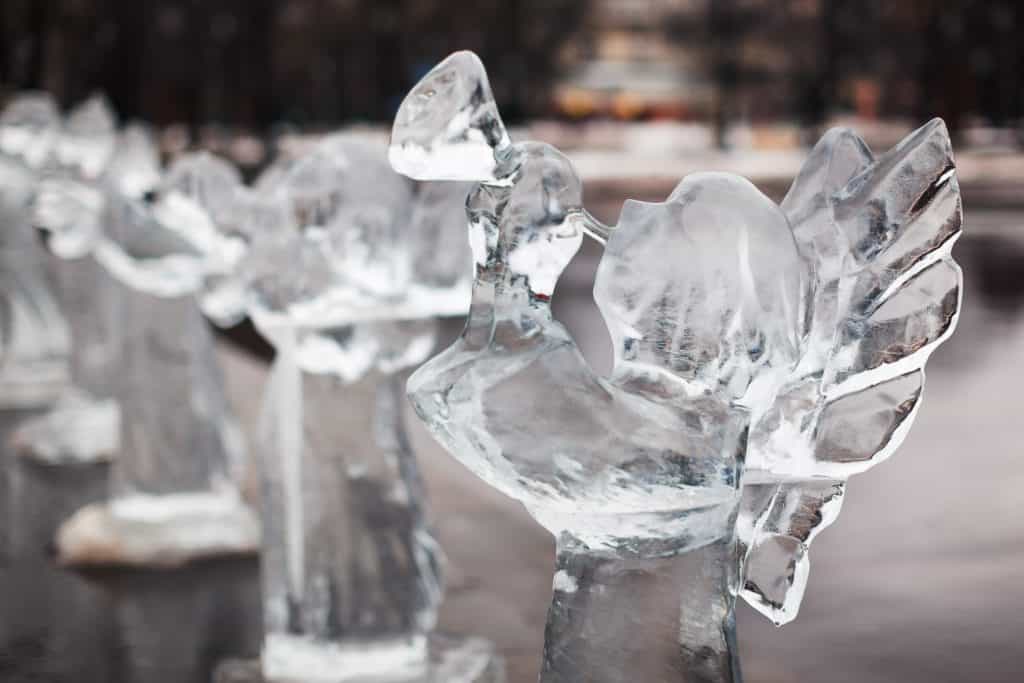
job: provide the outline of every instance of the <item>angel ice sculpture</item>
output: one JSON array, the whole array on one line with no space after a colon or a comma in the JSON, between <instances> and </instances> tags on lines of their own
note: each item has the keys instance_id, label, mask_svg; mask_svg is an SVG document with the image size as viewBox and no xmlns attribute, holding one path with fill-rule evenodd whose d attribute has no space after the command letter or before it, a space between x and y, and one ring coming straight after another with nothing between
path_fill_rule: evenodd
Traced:
<instances>
[{"instance_id":1,"label":"angel ice sculpture","mask_svg":"<svg viewBox=\"0 0 1024 683\"><path fill-rule=\"evenodd\" d=\"M246 312L277 352L266 389L258 444L262 457L264 642L260 662L224 662L217 681L402 681L486 683L500 680L501 666L490 644L478 638L450 638L433 633L441 596L441 557L425 518L425 495L407 433L402 387L407 369L423 360L435 346L435 316L464 312L468 304L469 256L464 240L451 238L453 226L459 233L465 189L448 184L417 187L389 169L383 149L356 135L330 135L301 157L275 162L250 189L238 188L217 223L247 236L248 250L232 274L221 283L220 309Z\"/></svg>"},{"instance_id":2,"label":"angel ice sculpture","mask_svg":"<svg viewBox=\"0 0 1024 683\"><path fill-rule=\"evenodd\" d=\"M42 195L38 213L41 224L52 233L51 244L60 257L87 259L79 265L93 268L92 293L106 300L111 310L115 366L106 368L106 378L116 377L112 390L120 407L119 449L111 470L111 501L85 506L62 525L57 535L57 549L63 561L78 563L175 564L202 556L255 551L259 540L258 519L240 495L238 485L245 459L244 442L228 406L211 334L198 303L214 285L217 275L229 271L242 249L235 241L216 232L205 222L189 220L200 212L175 189L189 173L189 159L161 173L156 145L144 128L129 127L119 134L112 154L91 174L56 171ZM238 172L225 163L228 174Z\"/></svg>"},{"instance_id":3,"label":"angel ice sculpture","mask_svg":"<svg viewBox=\"0 0 1024 683\"><path fill-rule=\"evenodd\" d=\"M907 432L920 398L924 362L955 327L961 276L949 253L961 227L961 206L948 135L941 121L930 122L877 160L852 131L831 130L814 149L780 208L740 177L718 172L687 175L663 203L626 202L616 227L603 226L584 211L581 182L568 159L548 144L511 142L501 121L481 62L465 51L440 63L408 94L396 117L389 156L395 169L415 179L477 181L466 203L476 271L471 310L463 336L411 376L407 391L421 419L448 450L486 482L521 502L557 539L557 562L541 674L541 681L738 681L741 677L735 644L734 605L738 594L779 624L794 618L806 583L808 543L837 516L846 478L890 456ZM586 233L606 244L593 293L614 342L614 368L607 378L591 371L568 332L551 316L550 301L558 278Z\"/></svg>"},{"instance_id":4,"label":"angel ice sculpture","mask_svg":"<svg viewBox=\"0 0 1024 683\"><path fill-rule=\"evenodd\" d=\"M46 255L35 236L31 221L31 206L38 188L41 170L53 152L61 124L60 115L51 97L41 93L26 93L15 97L0 115L0 279L0 406L7 408L42 407L55 400L68 385L69 333L47 272Z\"/></svg>"},{"instance_id":5,"label":"angel ice sculpture","mask_svg":"<svg viewBox=\"0 0 1024 683\"><path fill-rule=\"evenodd\" d=\"M116 371L116 288L92 254L92 248L100 233L100 223L104 215L104 192L122 184L126 179L117 163L131 147L132 130L127 132L115 152L118 134L115 116L103 96L94 95L74 108L61 126L42 171L39 186L32 203L33 223L47 232L51 256L48 262L55 281L56 294L69 329L71 339L69 359L71 383L48 411L21 424L11 439L18 451L47 462L89 462L111 458L119 448L120 414L114 395Z\"/></svg>"}]
</instances>

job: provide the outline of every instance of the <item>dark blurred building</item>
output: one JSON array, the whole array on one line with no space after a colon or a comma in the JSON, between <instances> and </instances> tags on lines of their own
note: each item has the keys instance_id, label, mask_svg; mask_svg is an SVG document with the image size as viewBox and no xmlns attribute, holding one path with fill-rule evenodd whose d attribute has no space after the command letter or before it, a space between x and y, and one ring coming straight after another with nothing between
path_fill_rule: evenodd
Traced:
<instances>
[{"instance_id":1,"label":"dark blurred building","mask_svg":"<svg viewBox=\"0 0 1024 683\"><path fill-rule=\"evenodd\" d=\"M282 122L317 127L358 120L386 122L411 84L446 53L463 48L476 50L487 64L504 115L512 121L539 116L696 119L717 122L783 120L815 125L837 111L855 111L864 116L920 118L942 114L955 129L975 117L993 125L1017 125L1024 106L1024 48L1017 36L1024 26L1024 4L1016 0L566 0L480 0L469 4L444 0L4 0L0 7L0 89L44 87L68 104L98 89L106 91L122 114L158 122L219 123L264 130Z\"/></svg>"},{"instance_id":2,"label":"dark blurred building","mask_svg":"<svg viewBox=\"0 0 1024 683\"><path fill-rule=\"evenodd\" d=\"M907 117L917 119L941 114L956 128L973 114L997 125L1016 124L1024 104L1024 50L1015 36L1024 25L1024 3L1014 0L697 0L593 0L582 30L562 51L571 68L555 92L556 107L567 116L605 115L626 118L656 117L767 120L791 120L814 125L837 111L853 111L865 117Z\"/></svg>"},{"instance_id":3,"label":"dark blurred building","mask_svg":"<svg viewBox=\"0 0 1024 683\"><path fill-rule=\"evenodd\" d=\"M500 96L510 104L502 109L514 118L545 112L550 99L547 87L557 66L549 56L574 33L587 6L586 0L483 0L469 4L435 0L4 0L0 8L0 85L6 89L43 88L55 93L66 105L98 89L106 91L122 115L143 117L159 124L213 122L261 128L284 122L312 126L357 120L384 121L392 116L403 94L428 68L455 49L475 49L501 77L494 80Z\"/></svg>"}]
</instances>

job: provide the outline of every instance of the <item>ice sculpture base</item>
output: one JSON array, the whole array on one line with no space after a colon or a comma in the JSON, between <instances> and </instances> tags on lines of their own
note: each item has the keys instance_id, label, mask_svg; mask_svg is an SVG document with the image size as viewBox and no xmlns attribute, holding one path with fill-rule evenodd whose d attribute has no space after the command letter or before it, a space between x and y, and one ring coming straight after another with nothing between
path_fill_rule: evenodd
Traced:
<instances>
[{"instance_id":1,"label":"ice sculpture base","mask_svg":"<svg viewBox=\"0 0 1024 683\"><path fill-rule=\"evenodd\" d=\"M89 505L79 510L58 529L56 540L58 560L67 565L99 565L176 566L204 557L257 553L260 542L260 522L255 512L234 493L192 492L166 495L134 495L109 502Z\"/></svg>"},{"instance_id":2,"label":"ice sculpture base","mask_svg":"<svg viewBox=\"0 0 1024 683\"><path fill-rule=\"evenodd\" d=\"M11 437L10 445L15 452L43 463L55 465L74 464L85 464L110 461L118 451L120 442L120 412L116 402L109 399L98 400L75 390L66 393L46 414L29 419L17 429Z\"/></svg>"},{"instance_id":3,"label":"ice sculpture base","mask_svg":"<svg viewBox=\"0 0 1024 683\"><path fill-rule=\"evenodd\" d=\"M433 634L419 644L362 644L358 646L322 645L306 638L287 636L269 636L265 645L262 664L257 660L228 660L219 665L213 683L505 683L504 661L489 641L474 637L459 637ZM428 656L427 662L422 661L424 647Z\"/></svg>"}]
</instances>

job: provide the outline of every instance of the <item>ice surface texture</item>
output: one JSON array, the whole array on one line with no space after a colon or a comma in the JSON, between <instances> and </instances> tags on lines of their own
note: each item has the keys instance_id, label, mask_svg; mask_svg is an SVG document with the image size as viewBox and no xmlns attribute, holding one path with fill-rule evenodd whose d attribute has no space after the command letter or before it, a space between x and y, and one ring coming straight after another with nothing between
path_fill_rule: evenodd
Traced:
<instances>
[{"instance_id":1,"label":"ice surface texture","mask_svg":"<svg viewBox=\"0 0 1024 683\"><path fill-rule=\"evenodd\" d=\"M404 101L395 119L390 158L396 169L415 178L477 181L466 203L476 269L471 313L461 338L411 376L407 389L418 414L450 453L490 484L522 502L559 540L559 568L546 634L543 681L579 680L584 661L610 681L631 680L647 669L659 680L736 680L731 609L737 592L777 623L795 617L806 581L808 544L839 512L845 479L888 457L905 436L920 397L924 361L955 325L961 277L949 254L961 224L960 198L948 135L941 121L930 122L877 160L852 131L831 130L814 150L780 208L742 178L715 172L687 176L663 203L626 202L616 227L600 226L582 208L582 186L569 160L548 144L508 141L481 64L472 53L456 53L429 72ZM607 241L593 292L611 335L616 359L609 377L598 376L588 367L568 333L551 315L550 300L558 277L576 251L585 232ZM681 619L625 619L630 591L645 606L670 575L685 598ZM667 636L676 646L654 647Z\"/></svg>"},{"instance_id":2,"label":"ice surface texture","mask_svg":"<svg viewBox=\"0 0 1024 683\"><path fill-rule=\"evenodd\" d=\"M61 121L54 102L43 94L26 94L15 98L0 115L0 407L25 407L43 405L55 399L68 383L69 334L46 270L46 255L35 236L31 218L31 205L39 188L40 170L54 152Z\"/></svg>"}]
</instances>

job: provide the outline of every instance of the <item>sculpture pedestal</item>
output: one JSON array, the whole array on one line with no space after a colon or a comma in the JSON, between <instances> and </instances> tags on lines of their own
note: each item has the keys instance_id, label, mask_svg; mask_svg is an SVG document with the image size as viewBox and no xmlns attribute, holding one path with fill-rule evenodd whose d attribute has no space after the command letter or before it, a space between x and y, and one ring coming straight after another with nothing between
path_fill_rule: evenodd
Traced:
<instances>
[{"instance_id":1,"label":"sculpture pedestal","mask_svg":"<svg viewBox=\"0 0 1024 683\"><path fill-rule=\"evenodd\" d=\"M12 450L20 455L48 464L56 465L107 462L114 458L120 446L120 409L113 399L98 399L71 388L45 413L27 420L15 430L9 441Z\"/></svg>"},{"instance_id":2,"label":"sculpture pedestal","mask_svg":"<svg viewBox=\"0 0 1024 683\"><path fill-rule=\"evenodd\" d=\"M285 655L284 647L291 649L292 661L262 662L258 660L227 660L220 665L214 675L214 683L505 683L504 662L491 643L479 638L435 635L427 637L427 663L394 660L383 650L393 650L392 645L343 648L336 645L317 645L314 641L302 639L302 645L297 647L292 643L268 643L268 648L278 649L268 656L279 658ZM284 674L280 668L289 664L294 664L296 673ZM272 674L264 675L264 668L271 668Z\"/></svg>"},{"instance_id":3,"label":"sculpture pedestal","mask_svg":"<svg viewBox=\"0 0 1024 683\"><path fill-rule=\"evenodd\" d=\"M660 543L645 538L648 554L625 557L604 551L592 551L565 532L558 539L557 571L553 580L554 596L547 617L540 683L630 683L634 681L671 681L675 683L742 683L735 643L734 605L738 587L736 544L728 530L734 516L726 514L726 534L716 540L696 539L691 547L662 553Z\"/></svg>"},{"instance_id":4,"label":"sculpture pedestal","mask_svg":"<svg viewBox=\"0 0 1024 683\"><path fill-rule=\"evenodd\" d=\"M98 565L175 566L197 559L220 555L249 554L259 551L260 527L258 516L233 492L215 492L207 491L157 495L137 494L83 507L62 524L56 535L57 556L61 563L73 565Z\"/></svg>"}]
</instances>

